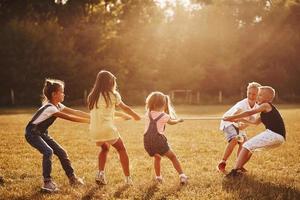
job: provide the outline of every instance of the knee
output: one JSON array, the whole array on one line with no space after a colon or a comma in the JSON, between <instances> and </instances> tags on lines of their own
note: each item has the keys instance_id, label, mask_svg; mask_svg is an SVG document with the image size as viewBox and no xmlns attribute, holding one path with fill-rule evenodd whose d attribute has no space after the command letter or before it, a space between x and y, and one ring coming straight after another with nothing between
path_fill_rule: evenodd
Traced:
<instances>
[{"instance_id":1,"label":"knee","mask_svg":"<svg viewBox=\"0 0 300 200\"><path fill-rule=\"evenodd\" d=\"M234 145L238 144L238 142L236 138L235 137L233 138L228 142L233 145Z\"/></svg>"},{"instance_id":2,"label":"knee","mask_svg":"<svg viewBox=\"0 0 300 200\"><path fill-rule=\"evenodd\" d=\"M103 144L101 147L101 152L104 153L108 153L109 151L109 145L107 144Z\"/></svg>"},{"instance_id":3,"label":"knee","mask_svg":"<svg viewBox=\"0 0 300 200\"><path fill-rule=\"evenodd\" d=\"M171 160L176 160L177 158L175 154L173 153L167 157Z\"/></svg>"},{"instance_id":4,"label":"knee","mask_svg":"<svg viewBox=\"0 0 300 200\"><path fill-rule=\"evenodd\" d=\"M120 153L125 152L126 153L127 152L125 146L123 145L121 145L117 147L116 150Z\"/></svg>"},{"instance_id":5,"label":"knee","mask_svg":"<svg viewBox=\"0 0 300 200\"><path fill-rule=\"evenodd\" d=\"M43 152L43 156L49 158L51 158L53 155L53 150L50 148L48 149Z\"/></svg>"},{"instance_id":6,"label":"knee","mask_svg":"<svg viewBox=\"0 0 300 200\"><path fill-rule=\"evenodd\" d=\"M161 160L161 156L156 154L154 156L155 161L160 161Z\"/></svg>"},{"instance_id":7,"label":"knee","mask_svg":"<svg viewBox=\"0 0 300 200\"><path fill-rule=\"evenodd\" d=\"M112 146L119 152L117 153L121 153L125 152L126 154L126 149L121 139L120 139Z\"/></svg>"},{"instance_id":8,"label":"knee","mask_svg":"<svg viewBox=\"0 0 300 200\"><path fill-rule=\"evenodd\" d=\"M68 155L64 149L60 149L56 151L58 152L54 153L60 158L68 158Z\"/></svg>"}]
</instances>

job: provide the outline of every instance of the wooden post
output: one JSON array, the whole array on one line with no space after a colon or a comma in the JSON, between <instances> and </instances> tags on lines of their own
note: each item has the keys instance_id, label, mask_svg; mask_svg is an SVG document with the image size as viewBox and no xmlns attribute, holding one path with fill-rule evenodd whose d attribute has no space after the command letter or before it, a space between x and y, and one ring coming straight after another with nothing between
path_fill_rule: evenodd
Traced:
<instances>
[{"instance_id":1,"label":"wooden post","mask_svg":"<svg viewBox=\"0 0 300 200\"><path fill-rule=\"evenodd\" d=\"M244 97L244 87L241 86L240 91L240 92L241 97L239 98L243 99Z\"/></svg>"},{"instance_id":2,"label":"wooden post","mask_svg":"<svg viewBox=\"0 0 300 200\"><path fill-rule=\"evenodd\" d=\"M12 88L10 89L11 101L12 105L16 104L15 103L15 99L14 90Z\"/></svg>"},{"instance_id":3,"label":"wooden post","mask_svg":"<svg viewBox=\"0 0 300 200\"><path fill-rule=\"evenodd\" d=\"M186 93L185 96L185 102L188 103L188 100L189 96L188 98L189 93L187 89L185 92Z\"/></svg>"},{"instance_id":4,"label":"wooden post","mask_svg":"<svg viewBox=\"0 0 300 200\"><path fill-rule=\"evenodd\" d=\"M218 99L219 103L222 103L222 91L219 91L219 95Z\"/></svg>"},{"instance_id":5,"label":"wooden post","mask_svg":"<svg viewBox=\"0 0 300 200\"><path fill-rule=\"evenodd\" d=\"M173 101L175 100L174 97L175 99L174 95L174 91L171 91L171 101L175 102Z\"/></svg>"},{"instance_id":6,"label":"wooden post","mask_svg":"<svg viewBox=\"0 0 300 200\"><path fill-rule=\"evenodd\" d=\"M84 90L83 99L83 104L86 105L87 101L87 90Z\"/></svg>"},{"instance_id":7,"label":"wooden post","mask_svg":"<svg viewBox=\"0 0 300 200\"><path fill-rule=\"evenodd\" d=\"M193 95L191 91L189 94L189 104L192 104L192 101Z\"/></svg>"},{"instance_id":8,"label":"wooden post","mask_svg":"<svg viewBox=\"0 0 300 200\"><path fill-rule=\"evenodd\" d=\"M200 102L200 93L201 92L197 91L197 96L196 97L197 101L196 99L198 105Z\"/></svg>"}]
</instances>

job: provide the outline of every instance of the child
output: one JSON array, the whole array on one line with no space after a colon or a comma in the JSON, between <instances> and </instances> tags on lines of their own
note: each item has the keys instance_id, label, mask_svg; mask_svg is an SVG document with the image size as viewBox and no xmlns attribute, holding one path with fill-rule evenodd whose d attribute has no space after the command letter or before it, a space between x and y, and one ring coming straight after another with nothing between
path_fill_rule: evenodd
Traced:
<instances>
[{"instance_id":1,"label":"child","mask_svg":"<svg viewBox=\"0 0 300 200\"><path fill-rule=\"evenodd\" d=\"M223 154L223 158L222 159L217 166L217 170L223 173L225 172L226 162L229 157L232 153L233 150L237 144L239 145L238 149L237 154L238 155L242 147L243 142L247 140L245 131L244 130L247 126L247 124L243 124L241 123L237 124L232 122L224 121L222 119L220 126L220 130L222 130L228 143ZM247 89L247 98L244 99L238 102L223 115L223 117L225 116L232 115L258 107L256 103L257 93L258 95L258 89L261 85L260 84L255 82L252 82L248 84ZM242 168L243 171L246 171L246 169ZM238 137L242 137L240 141ZM251 120L250 117L249 120Z\"/></svg>"},{"instance_id":2,"label":"child","mask_svg":"<svg viewBox=\"0 0 300 200\"><path fill-rule=\"evenodd\" d=\"M35 114L31 120L28 124L26 128L26 132L25 137L27 141L30 145L38 150L43 155L43 159L42 164L43 170L44 184L42 188L43 191L52 192L59 190L56 185L52 180L51 174L52 168L52 159L53 153L57 155L65 172L69 179L70 185L83 185L84 183L82 179L77 177L74 173L74 171L68 156L66 152L48 133L48 128L53 124L57 117L76 122L89 123L89 114L81 111L72 109L65 106L61 103L64 99L64 82L58 80L50 79L46 79L44 85L43 92L44 100L43 105Z\"/></svg>"},{"instance_id":3,"label":"child","mask_svg":"<svg viewBox=\"0 0 300 200\"><path fill-rule=\"evenodd\" d=\"M170 148L168 144L167 139L165 136L164 131L166 123L173 125L184 121L181 119L170 119L176 117L175 112L171 104L169 97L160 92L153 92L146 98L146 111L147 109L146 118L146 123L144 137L144 147L145 149L151 157L154 157L154 166L156 177L156 181L162 183L163 180L160 171L161 167L160 163L161 159L161 156L165 156L169 158L173 164L174 167L179 174L180 184L187 184L187 176L184 174L180 164L174 152Z\"/></svg>"},{"instance_id":4,"label":"child","mask_svg":"<svg viewBox=\"0 0 300 200\"><path fill-rule=\"evenodd\" d=\"M141 120L140 116L135 112L121 100L121 96L116 90L117 85L116 82L116 77L111 73L102 69L98 74L92 90L91 91L88 97L88 107L90 111L91 119L90 127L90 131L96 141L96 145L102 147L98 157L98 166L99 170L97 174L95 179L97 184L101 184L103 185L107 184L104 172L106 160L110 145L112 145L118 152L125 177L126 184L130 185L132 184L132 180L130 176L129 165L129 161L126 149L121 138L117 129L114 124L114 120L115 106L119 107L126 113L131 116L136 120Z\"/></svg>"},{"instance_id":5,"label":"child","mask_svg":"<svg viewBox=\"0 0 300 200\"><path fill-rule=\"evenodd\" d=\"M259 87L258 100L259 107L241 113L236 115L225 117L224 118L225 121L235 121L260 112L260 116L254 122L243 120L241 121L256 124L262 123L266 126L266 130L252 138L243 144L243 148L238 156L237 161L235 167L226 177L236 176L241 174L241 168L248 162L251 157L252 153L257 150L276 147L282 144L285 140L286 131L285 130L285 126L282 117L278 111L271 102L272 102L275 96L275 91L272 87L268 86Z\"/></svg>"}]
</instances>

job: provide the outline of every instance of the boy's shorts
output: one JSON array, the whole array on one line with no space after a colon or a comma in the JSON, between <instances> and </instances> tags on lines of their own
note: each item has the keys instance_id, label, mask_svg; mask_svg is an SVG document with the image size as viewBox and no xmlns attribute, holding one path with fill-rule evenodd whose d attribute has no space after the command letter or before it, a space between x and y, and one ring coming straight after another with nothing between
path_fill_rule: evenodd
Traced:
<instances>
[{"instance_id":1,"label":"boy's shorts","mask_svg":"<svg viewBox=\"0 0 300 200\"><path fill-rule=\"evenodd\" d=\"M224 132L226 141L229 142L239 134L245 137L245 139L247 139L245 131L239 131L239 129L233 125L229 125L229 126L224 128L223 131Z\"/></svg>"},{"instance_id":2,"label":"boy's shorts","mask_svg":"<svg viewBox=\"0 0 300 200\"><path fill-rule=\"evenodd\" d=\"M277 147L282 144L285 140L284 137L268 129L265 130L265 131L255 136L247 141L243 144L243 147L247 149L252 153L255 151L259 151L260 150L273 148Z\"/></svg>"}]
</instances>

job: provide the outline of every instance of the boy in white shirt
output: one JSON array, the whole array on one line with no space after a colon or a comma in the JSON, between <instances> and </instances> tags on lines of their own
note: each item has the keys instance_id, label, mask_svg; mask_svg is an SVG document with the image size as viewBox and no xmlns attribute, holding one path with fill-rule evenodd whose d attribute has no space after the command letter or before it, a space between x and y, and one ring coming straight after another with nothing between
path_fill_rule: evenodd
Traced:
<instances>
[{"instance_id":1,"label":"boy in white shirt","mask_svg":"<svg viewBox=\"0 0 300 200\"><path fill-rule=\"evenodd\" d=\"M225 172L226 162L232 153L233 150L238 143L239 146L237 154L238 155L242 147L242 144L247 140L245 131L243 130L248 126L247 124L231 122L229 121L224 121L222 120L220 124L220 130L222 130L228 143L223 154L223 158L222 159L217 166L217 170L224 173ZM238 102L226 112L223 116L224 117L229 116L243 112L257 107L256 100L259 88L261 85L256 82L252 82L248 84L247 89L247 98L244 99ZM248 117L247 120L252 121L253 121L255 117L251 116L253 117ZM242 170L246 171L245 169Z\"/></svg>"}]
</instances>

